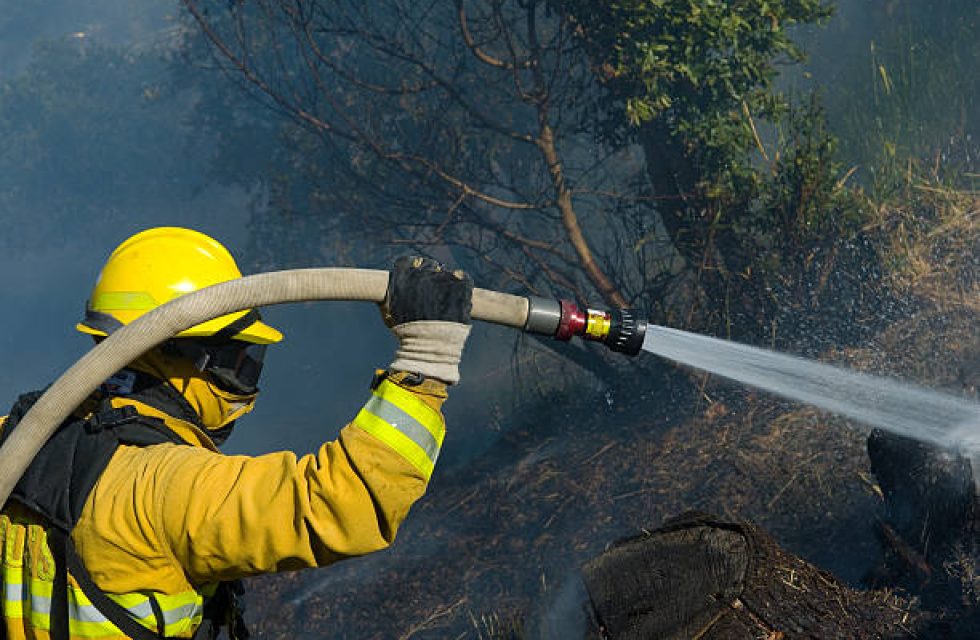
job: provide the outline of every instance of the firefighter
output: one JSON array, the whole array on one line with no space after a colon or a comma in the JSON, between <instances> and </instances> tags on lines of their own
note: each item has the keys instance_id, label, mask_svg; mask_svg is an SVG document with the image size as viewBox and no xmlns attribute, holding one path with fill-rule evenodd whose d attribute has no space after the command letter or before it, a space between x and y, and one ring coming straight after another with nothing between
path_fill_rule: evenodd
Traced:
<instances>
[{"instance_id":1,"label":"firefighter","mask_svg":"<svg viewBox=\"0 0 980 640\"><path fill-rule=\"evenodd\" d=\"M282 340L281 332L262 322L256 310L233 313L195 326L147 353L107 380L59 429L34 460L0 513L3 607L5 638L190 638L203 626L213 634L224 624L232 637L246 637L238 604L241 577L324 565L387 548L412 504L424 494L446 432L441 409L449 385L458 381L458 362L469 331L472 279L425 258L401 258L394 264L382 313L400 344L391 366L376 373L366 404L335 440L299 459L289 451L253 457L222 455L217 448L255 403L265 348ZM108 257L77 330L100 339L174 297L241 276L232 256L219 242L194 230L168 227L147 230L126 240ZM21 395L2 427L2 436L9 434L40 393Z\"/></svg>"}]
</instances>

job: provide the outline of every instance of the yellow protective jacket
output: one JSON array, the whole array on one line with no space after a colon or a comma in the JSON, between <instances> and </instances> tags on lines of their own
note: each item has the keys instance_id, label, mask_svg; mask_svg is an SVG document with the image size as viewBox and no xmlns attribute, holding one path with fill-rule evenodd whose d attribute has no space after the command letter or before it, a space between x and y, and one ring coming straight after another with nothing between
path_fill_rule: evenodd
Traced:
<instances>
[{"instance_id":1,"label":"yellow protective jacket","mask_svg":"<svg viewBox=\"0 0 980 640\"><path fill-rule=\"evenodd\" d=\"M430 379L417 386L406 384L404 374L395 374L379 383L355 419L315 453L298 458L290 451L253 457L224 455L218 452L203 429L128 397L114 397L113 406L133 405L140 414L159 417L191 446L166 443L143 447L120 445L88 496L70 538L95 584L148 629L164 632L167 637L190 638L201 623L203 603L218 582L264 573L328 565L344 558L373 552L390 546L411 505L423 495L446 430L440 408L446 396L445 385ZM8 640L50 637L50 616L55 567L48 541L49 527L34 512L10 500L0 513L4 623ZM68 577L69 632L72 639L127 638L93 606L70 573Z\"/></svg>"}]
</instances>

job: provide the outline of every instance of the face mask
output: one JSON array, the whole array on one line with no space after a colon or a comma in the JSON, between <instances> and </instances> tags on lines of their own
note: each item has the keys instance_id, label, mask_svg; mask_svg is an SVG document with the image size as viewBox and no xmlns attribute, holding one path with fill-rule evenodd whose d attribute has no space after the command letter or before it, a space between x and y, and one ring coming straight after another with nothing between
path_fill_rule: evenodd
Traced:
<instances>
[{"instance_id":1,"label":"face mask","mask_svg":"<svg viewBox=\"0 0 980 640\"><path fill-rule=\"evenodd\" d=\"M198 370L208 375L210 380L223 391L242 395L253 394L258 391L257 385L262 369L267 345L258 345L235 340L187 339L172 340L165 348L192 362Z\"/></svg>"},{"instance_id":2,"label":"face mask","mask_svg":"<svg viewBox=\"0 0 980 640\"><path fill-rule=\"evenodd\" d=\"M258 391L247 394L236 393L223 389L214 382L206 380L207 393L213 401L212 407L201 416L210 435L227 428L229 432L233 422L253 410ZM228 434L225 434L222 440L226 439Z\"/></svg>"},{"instance_id":3,"label":"face mask","mask_svg":"<svg viewBox=\"0 0 980 640\"><path fill-rule=\"evenodd\" d=\"M137 370L166 381L174 391L182 396L196 416L200 424L213 442L218 445L228 437L236 420L252 410L258 394L257 388L242 391L226 389L224 384L208 372L198 368L195 363L171 346L174 340L169 344L144 354L137 362Z\"/></svg>"},{"instance_id":4,"label":"face mask","mask_svg":"<svg viewBox=\"0 0 980 640\"><path fill-rule=\"evenodd\" d=\"M178 339L170 341L164 348L186 362L191 362L200 374L192 383L189 379L182 393L198 410L201 420L215 444L219 444L227 439L236 420L252 410L258 391L257 383L262 369L266 345L257 345L234 340L188 339Z\"/></svg>"}]
</instances>

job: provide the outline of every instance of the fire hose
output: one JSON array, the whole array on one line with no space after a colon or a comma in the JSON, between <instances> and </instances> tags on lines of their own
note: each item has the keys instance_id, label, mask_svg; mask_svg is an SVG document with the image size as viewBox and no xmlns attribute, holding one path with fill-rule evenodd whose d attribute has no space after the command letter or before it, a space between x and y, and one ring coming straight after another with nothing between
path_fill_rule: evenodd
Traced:
<instances>
[{"instance_id":1,"label":"fire hose","mask_svg":"<svg viewBox=\"0 0 980 640\"><path fill-rule=\"evenodd\" d=\"M226 314L253 308L295 302L318 301L357 301L382 302L387 288L388 271L340 268L316 268L262 273L214 285L172 300L114 332L84 355L49 387L23 418L0 449L0 505L4 504L18 481L43 445L69 415L91 395L104 381L147 351L191 327ZM604 344L614 351L635 356L641 349L647 325L635 312L625 309L606 311L580 308L571 301L511 295L483 289L474 289L472 318L566 341L574 337Z\"/></svg>"}]
</instances>

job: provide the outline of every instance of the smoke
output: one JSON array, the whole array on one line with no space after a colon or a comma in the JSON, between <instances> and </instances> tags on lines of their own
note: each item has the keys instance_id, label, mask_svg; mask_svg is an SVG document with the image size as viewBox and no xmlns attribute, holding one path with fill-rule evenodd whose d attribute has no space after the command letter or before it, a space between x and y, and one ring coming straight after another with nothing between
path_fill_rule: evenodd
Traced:
<instances>
[{"instance_id":1,"label":"smoke","mask_svg":"<svg viewBox=\"0 0 980 640\"><path fill-rule=\"evenodd\" d=\"M153 226L187 226L211 235L228 247L245 273L252 272L249 250L263 242L249 230L254 197L242 187L218 185L206 177L209 140L181 125L196 117L194 101L173 86L164 60L133 55L166 41L174 27L172 2L129 3L122 0L101 0L87 3L19 3L0 17L0 75L10 82L0 92L0 126L10 126L7 143L0 151L0 218L5 226L0 238L0 296L5 312L0 320L0 349L5 365L0 371L0 415L22 393L48 385L93 345L90 338L73 331L103 263L114 247L131 234ZM300 305L264 310L268 320L285 332L288 340L270 350L257 410L241 421L227 448L231 453L256 453L285 449L304 453L333 438L364 401L374 369L389 363L392 340L371 305ZM66 68L84 53L98 50L114 66L107 70L92 64L73 67L82 77L65 77Z\"/></svg>"},{"instance_id":2,"label":"smoke","mask_svg":"<svg viewBox=\"0 0 980 640\"><path fill-rule=\"evenodd\" d=\"M172 31L173 25L169 18L174 10L174 3L161 1L136 3L125 0L97 0L93 2L18 0L3 3L0 18L0 76L12 75L24 70L31 59L34 44L40 40L68 38L80 41L95 38L105 42L128 47L141 46L162 41Z\"/></svg>"},{"instance_id":3,"label":"smoke","mask_svg":"<svg viewBox=\"0 0 980 640\"><path fill-rule=\"evenodd\" d=\"M535 640L577 639L584 638L589 625L589 597L581 575L577 570L564 577L558 589L544 595L539 610L532 616L527 638Z\"/></svg>"}]
</instances>

